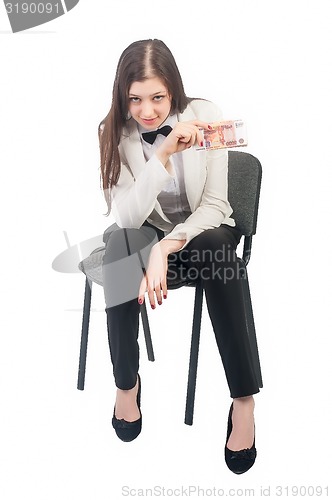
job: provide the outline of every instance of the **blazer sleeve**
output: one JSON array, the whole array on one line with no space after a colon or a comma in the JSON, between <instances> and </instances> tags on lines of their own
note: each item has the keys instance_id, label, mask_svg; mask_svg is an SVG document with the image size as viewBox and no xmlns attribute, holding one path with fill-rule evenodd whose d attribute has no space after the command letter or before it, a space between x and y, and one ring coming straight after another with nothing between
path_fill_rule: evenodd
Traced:
<instances>
[{"instance_id":1,"label":"blazer sleeve","mask_svg":"<svg viewBox=\"0 0 332 500\"><path fill-rule=\"evenodd\" d=\"M231 226L235 226L235 221L230 216L232 213L232 209L228 200L228 153L227 149L221 149L202 152L202 168L206 168L206 174L205 183L200 202L197 207L189 217L182 223L175 226L165 239L185 239L186 241L182 248L186 246L190 240L205 230L219 227L222 223L226 223ZM197 101L196 108L197 119L210 122L222 120L222 112L212 103L208 103L204 102L203 114L198 104L203 101ZM196 153L201 155L201 152Z\"/></svg>"},{"instance_id":2,"label":"blazer sleeve","mask_svg":"<svg viewBox=\"0 0 332 500\"><path fill-rule=\"evenodd\" d=\"M142 160L144 165L137 176L135 177L126 159L124 151L121 155L122 160L120 176L116 185L112 188L111 193L112 212L116 222L120 227L133 228L139 228L149 216L155 207L157 197L160 192L172 177L166 170L158 158L154 155L146 162Z\"/></svg>"},{"instance_id":3,"label":"blazer sleeve","mask_svg":"<svg viewBox=\"0 0 332 500\"><path fill-rule=\"evenodd\" d=\"M226 223L232 226L236 226L234 220L230 218L232 210L227 198L228 157L227 151L223 151L223 153L218 155L214 154L212 160L211 156L208 161L207 176L205 185L200 204L192 214L182 223L176 225L172 231L165 236L166 239L186 240L185 244L182 248L193 238L205 230L219 227L222 223Z\"/></svg>"}]
</instances>

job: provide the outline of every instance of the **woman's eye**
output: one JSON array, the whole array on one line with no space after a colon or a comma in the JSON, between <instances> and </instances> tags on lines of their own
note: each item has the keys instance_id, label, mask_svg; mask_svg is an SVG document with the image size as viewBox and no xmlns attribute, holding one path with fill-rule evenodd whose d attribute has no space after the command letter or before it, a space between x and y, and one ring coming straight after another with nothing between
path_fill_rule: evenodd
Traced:
<instances>
[{"instance_id":1,"label":"woman's eye","mask_svg":"<svg viewBox=\"0 0 332 500\"><path fill-rule=\"evenodd\" d=\"M129 101L135 103L136 103L140 102L140 98L136 97L133 97L129 98Z\"/></svg>"},{"instance_id":2,"label":"woman's eye","mask_svg":"<svg viewBox=\"0 0 332 500\"><path fill-rule=\"evenodd\" d=\"M165 97L161 95L159 96L154 96L154 100L158 102L162 100L162 99Z\"/></svg>"}]
</instances>

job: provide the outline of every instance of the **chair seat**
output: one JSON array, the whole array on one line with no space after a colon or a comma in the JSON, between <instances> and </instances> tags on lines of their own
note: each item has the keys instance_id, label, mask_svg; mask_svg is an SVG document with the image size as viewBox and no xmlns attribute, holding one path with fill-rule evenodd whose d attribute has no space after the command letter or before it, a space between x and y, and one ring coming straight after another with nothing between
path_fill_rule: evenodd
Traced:
<instances>
[{"instance_id":1,"label":"chair seat","mask_svg":"<svg viewBox=\"0 0 332 500\"><path fill-rule=\"evenodd\" d=\"M79 269L85 274L87 278L93 282L103 286L102 273L102 263L105 252L105 246L101 247L97 247L88 257L81 261L78 265Z\"/></svg>"},{"instance_id":2,"label":"chair seat","mask_svg":"<svg viewBox=\"0 0 332 500\"><path fill-rule=\"evenodd\" d=\"M105 252L105 247L98 247L86 258L80 262L78 266L81 271L86 275L89 280L102 286L103 285L102 276L102 263ZM167 277L167 288L170 290L174 290L184 286L196 286L197 280L190 279L186 270L182 268L180 270L177 266L170 264L169 267Z\"/></svg>"}]
</instances>

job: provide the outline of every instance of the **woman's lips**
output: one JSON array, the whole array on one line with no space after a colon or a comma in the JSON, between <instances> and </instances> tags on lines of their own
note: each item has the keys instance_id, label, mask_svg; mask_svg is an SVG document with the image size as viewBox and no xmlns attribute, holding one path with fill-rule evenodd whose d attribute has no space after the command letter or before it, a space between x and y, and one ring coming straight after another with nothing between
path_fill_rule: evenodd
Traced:
<instances>
[{"instance_id":1,"label":"woman's lips","mask_svg":"<svg viewBox=\"0 0 332 500\"><path fill-rule=\"evenodd\" d=\"M152 119L147 119L141 118L142 122L148 125L150 125L154 124L157 119L157 117Z\"/></svg>"}]
</instances>

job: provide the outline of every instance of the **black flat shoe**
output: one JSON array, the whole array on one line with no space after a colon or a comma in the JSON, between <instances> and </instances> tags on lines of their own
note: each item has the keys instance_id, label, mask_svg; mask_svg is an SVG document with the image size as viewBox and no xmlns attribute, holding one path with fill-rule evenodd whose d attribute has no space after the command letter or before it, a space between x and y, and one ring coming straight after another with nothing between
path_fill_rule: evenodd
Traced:
<instances>
[{"instance_id":1,"label":"black flat shoe","mask_svg":"<svg viewBox=\"0 0 332 500\"><path fill-rule=\"evenodd\" d=\"M227 443L233 428L232 422L233 404L232 402L229 413L228 420L228 424L226 441L225 450L225 460L227 465L230 470L236 474L240 474L244 473L250 469L254 464L256 458L257 452L255 446L255 438L252 446L249 450L249 448L237 451L232 451L227 448Z\"/></svg>"},{"instance_id":2,"label":"black flat shoe","mask_svg":"<svg viewBox=\"0 0 332 500\"><path fill-rule=\"evenodd\" d=\"M112 425L117 435L122 441L127 442L133 441L140 434L142 425L142 416L140 408L141 392L141 382L139 374L138 376L138 387L137 400L136 398L138 409L139 407L140 418L132 422L129 422L123 419L117 419L115 416L115 406L114 409L112 421Z\"/></svg>"}]
</instances>

